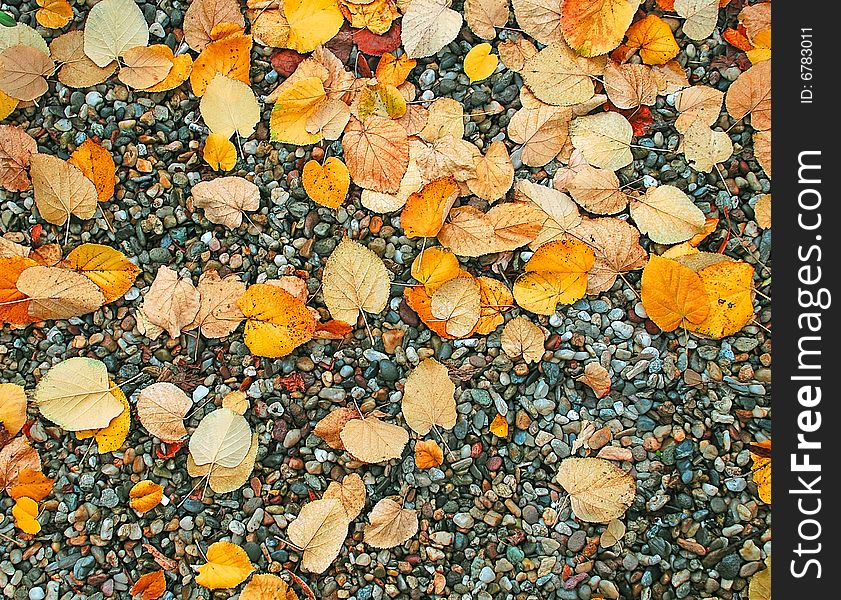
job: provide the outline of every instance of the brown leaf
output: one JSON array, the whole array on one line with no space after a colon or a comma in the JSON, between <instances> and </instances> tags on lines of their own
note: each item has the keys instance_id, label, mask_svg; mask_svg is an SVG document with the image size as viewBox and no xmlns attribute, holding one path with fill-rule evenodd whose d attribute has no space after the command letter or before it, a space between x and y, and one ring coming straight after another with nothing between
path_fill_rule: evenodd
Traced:
<instances>
[{"instance_id":1,"label":"brown leaf","mask_svg":"<svg viewBox=\"0 0 841 600\"><path fill-rule=\"evenodd\" d=\"M17 45L4 49L0 54L0 90L11 97L24 101L35 100L44 94L49 88L45 77L52 75L54 68L54 64L51 58L39 49L26 45Z\"/></svg>"},{"instance_id":2,"label":"brown leaf","mask_svg":"<svg viewBox=\"0 0 841 600\"><path fill-rule=\"evenodd\" d=\"M84 54L84 34L82 30L75 30L66 33L52 40L49 47L51 57L62 66L58 73L58 80L66 86L78 89L88 88L99 84L108 79L117 69L117 62L113 61L105 67L100 67Z\"/></svg>"},{"instance_id":3,"label":"brown leaf","mask_svg":"<svg viewBox=\"0 0 841 600\"><path fill-rule=\"evenodd\" d=\"M648 254L639 243L640 232L624 220L613 218L599 218L595 219L583 218L581 224L572 230L572 234L586 243L595 251L595 261L588 275L587 294L596 294L610 290L618 276L630 271L643 268L648 261Z\"/></svg>"},{"instance_id":4,"label":"brown leaf","mask_svg":"<svg viewBox=\"0 0 841 600\"><path fill-rule=\"evenodd\" d=\"M402 508L401 504L389 498L384 498L376 504L369 515L369 524L366 524L364 531L364 542L376 548L393 548L405 542L417 533L419 524L416 510Z\"/></svg>"},{"instance_id":5,"label":"brown leaf","mask_svg":"<svg viewBox=\"0 0 841 600\"><path fill-rule=\"evenodd\" d=\"M25 436L18 436L0 449L0 489L8 490L18 483L20 473L26 469L40 472L42 467L40 457L37 451L31 447Z\"/></svg>"},{"instance_id":6,"label":"brown leaf","mask_svg":"<svg viewBox=\"0 0 841 600\"><path fill-rule=\"evenodd\" d=\"M538 362L542 359L544 351L544 331L525 317L520 316L513 319L507 323L502 332L500 342L503 350L509 358L515 358L522 357L526 363Z\"/></svg>"},{"instance_id":7,"label":"brown leaf","mask_svg":"<svg viewBox=\"0 0 841 600\"><path fill-rule=\"evenodd\" d=\"M27 134L23 129L10 125L0 125L0 186L9 191L23 191L29 189L32 185L31 181L27 172L29 168L31 156L37 152L37 145L34 139Z\"/></svg>"},{"instance_id":8,"label":"brown leaf","mask_svg":"<svg viewBox=\"0 0 841 600\"><path fill-rule=\"evenodd\" d=\"M105 303L105 297L97 285L83 275L67 269L37 265L24 270L18 278L16 286L19 291L29 297L29 315L37 320L56 319L64 319L83 315L99 308Z\"/></svg>"},{"instance_id":9,"label":"brown leaf","mask_svg":"<svg viewBox=\"0 0 841 600\"><path fill-rule=\"evenodd\" d=\"M150 322L167 330L171 338L177 338L183 329L193 322L199 311L200 305L200 293L189 279L181 279L176 272L167 266L160 266L155 279L144 298L143 310Z\"/></svg>"},{"instance_id":10,"label":"brown leaf","mask_svg":"<svg viewBox=\"0 0 841 600\"><path fill-rule=\"evenodd\" d=\"M240 3L236 0L192 0L184 14L183 31L185 40L194 51L201 51L213 40L211 33L214 27L222 23L230 23L244 27L246 23L240 10Z\"/></svg>"},{"instance_id":11,"label":"brown leaf","mask_svg":"<svg viewBox=\"0 0 841 600\"><path fill-rule=\"evenodd\" d=\"M611 386L611 379L608 371L602 365L597 362L591 362L586 365L584 369L584 373L575 379L585 384L593 390L597 398L602 398L610 392Z\"/></svg>"},{"instance_id":12,"label":"brown leaf","mask_svg":"<svg viewBox=\"0 0 841 600\"><path fill-rule=\"evenodd\" d=\"M197 288L200 296L200 305L199 310L193 322L184 329L189 330L197 327L205 337L218 339L226 336L233 332L244 318L242 312L237 305L237 301L246 292L246 286L235 273L224 278L220 277L217 271L209 270L201 275Z\"/></svg>"},{"instance_id":13,"label":"brown leaf","mask_svg":"<svg viewBox=\"0 0 841 600\"><path fill-rule=\"evenodd\" d=\"M314 434L320 437L332 448L339 450L344 450L345 448L340 436L341 432L348 421L361 418L360 412L352 408L338 408L333 410L318 422L313 430Z\"/></svg>"},{"instance_id":14,"label":"brown leaf","mask_svg":"<svg viewBox=\"0 0 841 600\"><path fill-rule=\"evenodd\" d=\"M354 183L361 187L380 192L394 193L398 191L401 181L409 163L408 137L405 130L397 123L389 119L373 116L366 119L364 123L353 117L349 121L342 140L345 161Z\"/></svg>"},{"instance_id":15,"label":"brown leaf","mask_svg":"<svg viewBox=\"0 0 841 600\"><path fill-rule=\"evenodd\" d=\"M323 496L324 499L335 498L341 502L349 520L353 520L359 515L365 504L366 498L366 491L365 486L360 476L354 472L344 477L341 483L334 481L330 483Z\"/></svg>"}]
</instances>

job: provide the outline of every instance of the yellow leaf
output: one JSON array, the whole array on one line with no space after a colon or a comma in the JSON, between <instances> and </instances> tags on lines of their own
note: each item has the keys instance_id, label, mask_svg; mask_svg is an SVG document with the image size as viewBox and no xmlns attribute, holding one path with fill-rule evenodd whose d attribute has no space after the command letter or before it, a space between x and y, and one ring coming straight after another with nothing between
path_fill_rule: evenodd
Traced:
<instances>
[{"instance_id":1,"label":"yellow leaf","mask_svg":"<svg viewBox=\"0 0 841 600\"><path fill-rule=\"evenodd\" d=\"M459 185L453 177L446 177L429 182L420 191L410 195L401 213L400 223L407 237L432 237L438 234L450 209L459 195Z\"/></svg>"},{"instance_id":2,"label":"yellow leaf","mask_svg":"<svg viewBox=\"0 0 841 600\"><path fill-rule=\"evenodd\" d=\"M745 52L753 65L761 62L770 61L772 53L771 48L771 30L770 28L757 33L751 40L754 45L752 49Z\"/></svg>"},{"instance_id":3,"label":"yellow leaf","mask_svg":"<svg viewBox=\"0 0 841 600\"><path fill-rule=\"evenodd\" d=\"M205 93L200 102L201 115L211 132L216 133L228 138L235 133L244 139L251 136L260 117L260 107L249 85L242 82L217 73L207 87Z\"/></svg>"},{"instance_id":4,"label":"yellow leaf","mask_svg":"<svg viewBox=\"0 0 841 600\"><path fill-rule=\"evenodd\" d=\"M492 75L497 67L499 61L497 55L491 54L492 46L488 43L482 43L473 47L464 58L463 67L465 74L467 74L471 83L483 80Z\"/></svg>"},{"instance_id":5,"label":"yellow leaf","mask_svg":"<svg viewBox=\"0 0 841 600\"><path fill-rule=\"evenodd\" d=\"M37 519L39 512L37 503L33 499L26 497L21 497L16 500L12 509L12 513L16 526L24 532L28 534L34 535L41 531L41 526Z\"/></svg>"},{"instance_id":6,"label":"yellow leaf","mask_svg":"<svg viewBox=\"0 0 841 600\"><path fill-rule=\"evenodd\" d=\"M11 489L9 493L12 498L17 499L24 497L30 498L36 501L43 500L50 492L54 486L55 480L48 478L40 471L29 468L25 468L19 472L16 484Z\"/></svg>"},{"instance_id":7,"label":"yellow leaf","mask_svg":"<svg viewBox=\"0 0 841 600\"><path fill-rule=\"evenodd\" d=\"M140 576L131 589L130 593L132 597L140 596L140 600L156 600L162 596L166 591L166 581L164 571L155 571Z\"/></svg>"},{"instance_id":8,"label":"yellow leaf","mask_svg":"<svg viewBox=\"0 0 841 600\"><path fill-rule=\"evenodd\" d=\"M709 312L705 320L688 322L686 328L691 331L716 339L732 335L738 332L754 318L753 302L753 280L754 270L752 266L743 262L727 260L701 268L697 273L701 280L709 303Z\"/></svg>"},{"instance_id":9,"label":"yellow leaf","mask_svg":"<svg viewBox=\"0 0 841 600\"><path fill-rule=\"evenodd\" d=\"M639 6L638 0L565 0L563 6L563 15L561 21L561 28L565 39L576 52L583 56L595 56L605 54L619 45Z\"/></svg>"},{"instance_id":10,"label":"yellow leaf","mask_svg":"<svg viewBox=\"0 0 841 600\"><path fill-rule=\"evenodd\" d=\"M208 549L206 557L207 563L198 567L198 575L195 580L197 584L208 589L221 589L234 588L244 581L254 570L253 566L244 550L239 546L229 542L222 541L212 544Z\"/></svg>"},{"instance_id":11,"label":"yellow leaf","mask_svg":"<svg viewBox=\"0 0 841 600\"><path fill-rule=\"evenodd\" d=\"M651 14L633 24L627 31L627 46L639 49L640 57L645 64L654 65L664 64L676 57L679 52L679 47L669 26L659 16Z\"/></svg>"},{"instance_id":12,"label":"yellow leaf","mask_svg":"<svg viewBox=\"0 0 841 600\"><path fill-rule=\"evenodd\" d=\"M512 307L514 300L511 292L505 284L498 280L483 276L477 278L480 288L480 317L473 332L482 335L488 335L498 328L504 321L503 313Z\"/></svg>"},{"instance_id":13,"label":"yellow leaf","mask_svg":"<svg viewBox=\"0 0 841 600\"><path fill-rule=\"evenodd\" d=\"M554 313L559 303L570 304L583 297L587 287L587 274L595 262L595 254L589 246L577 240L559 240L542 245L535 253L525 266L525 273L516 280L514 286L514 298L521 307L537 314L550 315Z\"/></svg>"},{"instance_id":14,"label":"yellow leaf","mask_svg":"<svg viewBox=\"0 0 841 600\"><path fill-rule=\"evenodd\" d=\"M301 53L311 52L318 46L332 39L338 32L344 22L344 18L335 0L284 0L284 12L289 28L286 47Z\"/></svg>"},{"instance_id":15,"label":"yellow leaf","mask_svg":"<svg viewBox=\"0 0 841 600\"><path fill-rule=\"evenodd\" d=\"M384 35L391 27L393 20L400 16L396 5L395 0L364 0L360 2L356 0L341 0L340 8L352 27L359 29L366 28L376 35Z\"/></svg>"},{"instance_id":16,"label":"yellow leaf","mask_svg":"<svg viewBox=\"0 0 841 600\"><path fill-rule=\"evenodd\" d=\"M650 319L664 331L673 331L681 326L685 327L703 322L710 312L710 303L701 277L691 269L673 260L651 255L642 275L641 296L642 303Z\"/></svg>"},{"instance_id":17,"label":"yellow leaf","mask_svg":"<svg viewBox=\"0 0 841 600\"><path fill-rule=\"evenodd\" d=\"M203 158L211 167L215 171L230 171L235 167L237 160L237 155L235 146L230 140L222 135L214 133L210 133L206 141L203 152Z\"/></svg>"},{"instance_id":18,"label":"yellow leaf","mask_svg":"<svg viewBox=\"0 0 841 600\"><path fill-rule=\"evenodd\" d=\"M418 469L427 469L439 466L443 463L443 451L439 445L433 440L424 441L420 440L415 443L415 463Z\"/></svg>"},{"instance_id":19,"label":"yellow leaf","mask_svg":"<svg viewBox=\"0 0 841 600\"><path fill-rule=\"evenodd\" d=\"M336 209L343 203L347 195L350 183L350 176L346 166L338 157L329 157L322 166L317 160L309 160L303 168L302 179L304 189L311 198L317 203L330 208Z\"/></svg>"},{"instance_id":20,"label":"yellow leaf","mask_svg":"<svg viewBox=\"0 0 841 600\"><path fill-rule=\"evenodd\" d=\"M763 502L770 505L772 502L772 463L771 450L772 446L771 439L749 445L751 457L753 461L752 476L753 480L756 484L759 497Z\"/></svg>"},{"instance_id":21,"label":"yellow leaf","mask_svg":"<svg viewBox=\"0 0 841 600\"><path fill-rule=\"evenodd\" d=\"M361 89L355 100L356 115L363 123L370 115L393 119L398 119L406 114L407 107L406 101L400 92L395 86L378 82L373 84L369 84Z\"/></svg>"},{"instance_id":22,"label":"yellow leaf","mask_svg":"<svg viewBox=\"0 0 841 600\"><path fill-rule=\"evenodd\" d=\"M94 184L100 202L104 202L110 199L114 195L116 167L110 152L89 138L82 143L73 153L67 161L76 167Z\"/></svg>"},{"instance_id":23,"label":"yellow leaf","mask_svg":"<svg viewBox=\"0 0 841 600\"><path fill-rule=\"evenodd\" d=\"M431 295L443 284L459 275L460 267L457 257L450 251L440 247L427 248L416 257L412 264L411 271L413 277L424 285L427 293Z\"/></svg>"},{"instance_id":24,"label":"yellow leaf","mask_svg":"<svg viewBox=\"0 0 841 600\"><path fill-rule=\"evenodd\" d=\"M27 402L24 388L20 385L9 383L0 383L0 422L9 434L11 436L15 436L22 428L26 421L26 414Z\"/></svg>"},{"instance_id":25,"label":"yellow leaf","mask_svg":"<svg viewBox=\"0 0 841 600\"><path fill-rule=\"evenodd\" d=\"M221 74L244 83L250 86L250 56L252 44L252 36L244 35L235 35L209 43L195 60L190 76L191 85L193 92L196 96L203 96L208 86L217 74Z\"/></svg>"},{"instance_id":26,"label":"yellow leaf","mask_svg":"<svg viewBox=\"0 0 841 600\"><path fill-rule=\"evenodd\" d=\"M129 493L129 502L130 506L140 513L145 513L153 509L161 503L163 496L163 487L149 480L143 480L134 485Z\"/></svg>"},{"instance_id":27,"label":"yellow leaf","mask_svg":"<svg viewBox=\"0 0 841 600\"><path fill-rule=\"evenodd\" d=\"M131 287L140 271L139 267L130 262L122 253L115 249L107 246L91 243L85 243L71 251L61 265L64 268L75 270L88 278L99 287L105 297L106 304L111 302L125 294Z\"/></svg>"},{"instance_id":28,"label":"yellow leaf","mask_svg":"<svg viewBox=\"0 0 841 600\"><path fill-rule=\"evenodd\" d=\"M20 101L8 95L1 91L0 92L0 120L2 120L9 116L17 107Z\"/></svg>"},{"instance_id":29,"label":"yellow leaf","mask_svg":"<svg viewBox=\"0 0 841 600\"><path fill-rule=\"evenodd\" d=\"M398 58L390 53L385 53L381 58L378 64L375 75L377 80L381 83L394 86L400 86L406 79L417 64L417 61L409 58L405 53Z\"/></svg>"},{"instance_id":30,"label":"yellow leaf","mask_svg":"<svg viewBox=\"0 0 841 600\"><path fill-rule=\"evenodd\" d=\"M113 388L110 393L121 402L124 408L122 412L118 415L104 428L97 430L83 430L77 432L77 439L86 439L94 436L97 443L98 453L103 454L109 452L113 452L121 448L129 432L131 423L131 410L125 395L120 388L116 386L113 382L110 382Z\"/></svg>"},{"instance_id":31,"label":"yellow leaf","mask_svg":"<svg viewBox=\"0 0 841 600\"><path fill-rule=\"evenodd\" d=\"M514 181L514 168L504 142L500 139L491 143L487 148L485 154L474 161L475 169L475 178L468 179L466 183L470 192L490 202L498 200L504 196L512 186Z\"/></svg>"},{"instance_id":32,"label":"yellow leaf","mask_svg":"<svg viewBox=\"0 0 841 600\"><path fill-rule=\"evenodd\" d=\"M633 129L629 122L622 114L611 111L575 118L570 124L569 132L572 145L581 152L586 162L592 166L615 171L624 167L631 163L633 158L630 148L630 144L633 136Z\"/></svg>"},{"instance_id":33,"label":"yellow leaf","mask_svg":"<svg viewBox=\"0 0 841 600\"><path fill-rule=\"evenodd\" d=\"M497 437L502 438L507 438L509 432L509 428L508 423L505 417L498 413L490 425L490 432Z\"/></svg>"},{"instance_id":34,"label":"yellow leaf","mask_svg":"<svg viewBox=\"0 0 841 600\"><path fill-rule=\"evenodd\" d=\"M36 19L41 26L50 29L58 29L63 27L69 23L73 17L73 10L70 4L65 0L37 0L37 3L41 8L36 11Z\"/></svg>"},{"instance_id":35,"label":"yellow leaf","mask_svg":"<svg viewBox=\"0 0 841 600\"><path fill-rule=\"evenodd\" d=\"M771 600L772 594L771 582L772 580L772 573L771 571L772 561L770 553L765 560L766 569L754 574L751 578L748 590L748 600Z\"/></svg>"},{"instance_id":36,"label":"yellow leaf","mask_svg":"<svg viewBox=\"0 0 841 600\"><path fill-rule=\"evenodd\" d=\"M286 356L296 348L312 339L316 324L310 312L304 304L286 291L275 286L264 284L257 284L249 287L236 304L247 318L244 334L244 341L251 352L256 355L274 358Z\"/></svg>"},{"instance_id":37,"label":"yellow leaf","mask_svg":"<svg viewBox=\"0 0 841 600\"><path fill-rule=\"evenodd\" d=\"M321 132L310 133L307 129L307 123L327 96L322 81L317 77L304 77L288 84L284 84L280 87L270 117L271 140L294 145L307 145L314 144L321 140Z\"/></svg>"},{"instance_id":38,"label":"yellow leaf","mask_svg":"<svg viewBox=\"0 0 841 600\"><path fill-rule=\"evenodd\" d=\"M591 77L601 75L604 62L577 55L567 44L560 40L549 45L533 56L526 60L522 72L524 82L539 100L553 105L568 106L587 101L593 97L595 89Z\"/></svg>"}]
</instances>

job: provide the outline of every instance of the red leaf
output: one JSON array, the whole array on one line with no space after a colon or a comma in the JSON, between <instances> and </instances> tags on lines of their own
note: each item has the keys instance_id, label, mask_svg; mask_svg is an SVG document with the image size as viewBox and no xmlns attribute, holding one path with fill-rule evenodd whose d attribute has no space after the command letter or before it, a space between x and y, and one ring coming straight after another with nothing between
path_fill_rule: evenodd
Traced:
<instances>
[{"instance_id":1,"label":"red leaf","mask_svg":"<svg viewBox=\"0 0 841 600\"><path fill-rule=\"evenodd\" d=\"M752 49L753 45L750 41L742 32L732 28L728 28L722 33L722 37L731 45L741 50L746 52Z\"/></svg>"},{"instance_id":2,"label":"red leaf","mask_svg":"<svg viewBox=\"0 0 841 600\"><path fill-rule=\"evenodd\" d=\"M388 52L392 52L400 46L401 42L401 26L399 22L395 22L386 34L382 36L374 34L367 29L361 29L353 32L353 38L360 51L366 54L380 56Z\"/></svg>"},{"instance_id":3,"label":"red leaf","mask_svg":"<svg viewBox=\"0 0 841 600\"><path fill-rule=\"evenodd\" d=\"M651 114L649 106L643 106L633 109L619 109L609 102L603 106L606 110L620 113L627 118L632 126L634 136L639 137L647 135L649 126L653 124L654 120Z\"/></svg>"},{"instance_id":4,"label":"red leaf","mask_svg":"<svg viewBox=\"0 0 841 600\"><path fill-rule=\"evenodd\" d=\"M335 37L326 43L324 46L340 59L343 63L347 65L354 45L354 38L353 31L346 22Z\"/></svg>"},{"instance_id":5,"label":"red leaf","mask_svg":"<svg viewBox=\"0 0 841 600\"><path fill-rule=\"evenodd\" d=\"M43 232L43 228L41 224L35 224L31 229L30 234L32 241L32 245L36 245L40 243L40 238Z\"/></svg>"},{"instance_id":6,"label":"red leaf","mask_svg":"<svg viewBox=\"0 0 841 600\"><path fill-rule=\"evenodd\" d=\"M173 458L181 448L185 445L186 441L172 441L163 443L162 443L160 447L156 448L156 457L163 459Z\"/></svg>"},{"instance_id":7,"label":"red leaf","mask_svg":"<svg viewBox=\"0 0 841 600\"><path fill-rule=\"evenodd\" d=\"M299 373L295 372L279 378L279 384L288 392L303 391L306 386L302 377Z\"/></svg>"},{"instance_id":8,"label":"red leaf","mask_svg":"<svg viewBox=\"0 0 841 600\"><path fill-rule=\"evenodd\" d=\"M274 52L271 57L271 63L274 70L280 75L284 77L289 77L303 60L306 57L290 49L282 49Z\"/></svg>"},{"instance_id":9,"label":"red leaf","mask_svg":"<svg viewBox=\"0 0 841 600\"><path fill-rule=\"evenodd\" d=\"M342 321L336 320L331 320L324 323L317 324L314 337L318 339L342 339L353 330L352 326Z\"/></svg>"}]
</instances>

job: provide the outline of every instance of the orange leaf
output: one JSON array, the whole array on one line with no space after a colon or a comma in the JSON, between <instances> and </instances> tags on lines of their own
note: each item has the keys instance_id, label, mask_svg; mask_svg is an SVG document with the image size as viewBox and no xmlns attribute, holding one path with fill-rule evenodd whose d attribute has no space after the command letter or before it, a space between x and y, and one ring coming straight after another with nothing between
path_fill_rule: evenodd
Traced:
<instances>
[{"instance_id":1,"label":"orange leaf","mask_svg":"<svg viewBox=\"0 0 841 600\"><path fill-rule=\"evenodd\" d=\"M433 440L424 441L419 439L415 446L415 460L416 466L420 469L427 469L441 465L443 462L443 451L439 445Z\"/></svg>"},{"instance_id":2,"label":"orange leaf","mask_svg":"<svg viewBox=\"0 0 841 600\"><path fill-rule=\"evenodd\" d=\"M679 47L668 24L656 15L649 15L632 25L627 32L627 46L631 48L638 48L643 62L650 65L657 65L666 63L677 55L679 51Z\"/></svg>"},{"instance_id":3,"label":"orange leaf","mask_svg":"<svg viewBox=\"0 0 841 600\"><path fill-rule=\"evenodd\" d=\"M437 235L443 225L448 214L459 194L460 189L457 181L451 176L432 181L424 186L421 190L410 195L401 213L400 223L407 237L433 237Z\"/></svg>"},{"instance_id":4,"label":"orange leaf","mask_svg":"<svg viewBox=\"0 0 841 600\"><path fill-rule=\"evenodd\" d=\"M162 596L166 591L166 581L164 571L157 571L145 574L140 577L131 589L130 593L132 597L139 596L141 600L156 600Z\"/></svg>"},{"instance_id":5,"label":"orange leaf","mask_svg":"<svg viewBox=\"0 0 841 600\"><path fill-rule=\"evenodd\" d=\"M718 225L720 219L713 217L706 217L703 231L693 236L688 242L689 246L695 247L699 246L703 240L707 238L710 234L714 232Z\"/></svg>"},{"instance_id":6,"label":"orange leaf","mask_svg":"<svg viewBox=\"0 0 841 600\"><path fill-rule=\"evenodd\" d=\"M73 17L73 10L70 4L65 0L37 0L37 4L41 7L36 13L36 19L39 24L48 29L58 29L63 27L68 24Z\"/></svg>"},{"instance_id":7,"label":"orange leaf","mask_svg":"<svg viewBox=\"0 0 841 600\"><path fill-rule=\"evenodd\" d=\"M24 468L18 475L17 483L11 488L10 493L11 497L15 499L23 497L29 497L36 501L43 500L51 491L55 482L54 480L47 477L41 472L30 468Z\"/></svg>"},{"instance_id":8,"label":"orange leaf","mask_svg":"<svg viewBox=\"0 0 841 600\"><path fill-rule=\"evenodd\" d=\"M32 535L36 534L41 530L41 526L37 519L39 512L37 504L33 499L26 497L22 497L17 499L12 509L12 513L16 526L24 532Z\"/></svg>"},{"instance_id":9,"label":"orange leaf","mask_svg":"<svg viewBox=\"0 0 841 600\"><path fill-rule=\"evenodd\" d=\"M90 139L86 139L74 152L67 161L79 169L94 184L100 202L105 202L114 195L116 167L110 152Z\"/></svg>"},{"instance_id":10,"label":"orange leaf","mask_svg":"<svg viewBox=\"0 0 841 600\"><path fill-rule=\"evenodd\" d=\"M411 309L415 311L422 322L440 337L447 339L454 339L454 336L450 335L446 332L446 321L434 317L431 310L431 297L423 287L408 287L404 289L404 298Z\"/></svg>"},{"instance_id":11,"label":"orange leaf","mask_svg":"<svg viewBox=\"0 0 841 600\"><path fill-rule=\"evenodd\" d=\"M0 323L26 324L33 321L28 312L30 302L27 296L19 291L16 286L19 275L26 269L37 264L33 259L17 256L0 258Z\"/></svg>"},{"instance_id":12,"label":"orange leaf","mask_svg":"<svg viewBox=\"0 0 841 600\"><path fill-rule=\"evenodd\" d=\"M385 53L379 61L376 71L376 79L381 83L394 86L398 86L405 82L408 76L417 63L416 59L410 59L408 55L404 54L397 58L391 53Z\"/></svg>"},{"instance_id":13,"label":"orange leaf","mask_svg":"<svg viewBox=\"0 0 841 600\"><path fill-rule=\"evenodd\" d=\"M273 285L256 284L249 287L244 295L238 300L237 305L243 313L247 320L244 333L245 344L254 355L275 358L288 355L297 347L312 339L315 328L315 321L304 303L286 291Z\"/></svg>"},{"instance_id":14,"label":"orange leaf","mask_svg":"<svg viewBox=\"0 0 841 600\"><path fill-rule=\"evenodd\" d=\"M353 327L345 322L337 320L330 320L324 323L320 323L316 326L314 338L323 339L344 339L344 337L353 331Z\"/></svg>"},{"instance_id":15,"label":"orange leaf","mask_svg":"<svg viewBox=\"0 0 841 600\"><path fill-rule=\"evenodd\" d=\"M250 35L234 35L209 43L195 60L190 77L191 86L196 96L203 96L208 86L217 73L221 74L249 85L250 58L252 39Z\"/></svg>"},{"instance_id":16,"label":"orange leaf","mask_svg":"<svg viewBox=\"0 0 841 600\"><path fill-rule=\"evenodd\" d=\"M652 255L643 271L641 297L643 305L650 319L664 331L673 331L687 322L697 324L703 322L709 313L709 300L701 277L691 269L673 260Z\"/></svg>"},{"instance_id":17,"label":"orange leaf","mask_svg":"<svg viewBox=\"0 0 841 600\"><path fill-rule=\"evenodd\" d=\"M163 496L163 487L149 480L143 480L133 486L129 493L130 502L129 505L140 513L144 513L150 511L161 503Z\"/></svg>"},{"instance_id":18,"label":"orange leaf","mask_svg":"<svg viewBox=\"0 0 841 600\"><path fill-rule=\"evenodd\" d=\"M638 7L638 3L627 0L565 0L563 4L563 14L561 20L561 27L565 40L577 54L588 57L597 56L611 51L621 43L623 35L628 28Z\"/></svg>"},{"instance_id":19,"label":"orange leaf","mask_svg":"<svg viewBox=\"0 0 841 600\"><path fill-rule=\"evenodd\" d=\"M338 157L330 157L322 164L315 160L309 160L303 168L302 179L304 189L311 198L317 203L330 208L336 209L345 201L350 183L350 176L346 166Z\"/></svg>"},{"instance_id":20,"label":"orange leaf","mask_svg":"<svg viewBox=\"0 0 841 600\"><path fill-rule=\"evenodd\" d=\"M501 438L505 438L508 436L509 430L508 422L504 416L498 413L490 425L490 432L497 437Z\"/></svg>"},{"instance_id":21,"label":"orange leaf","mask_svg":"<svg viewBox=\"0 0 841 600\"><path fill-rule=\"evenodd\" d=\"M203 152L203 158L211 167L215 171L229 171L235 167L237 160L236 148L230 140L219 134L214 133L210 133L207 138Z\"/></svg>"},{"instance_id":22,"label":"orange leaf","mask_svg":"<svg viewBox=\"0 0 841 600\"><path fill-rule=\"evenodd\" d=\"M753 45L747 37L740 31L732 28L728 28L722 32L722 37L730 44L738 49L746 52L753 49Z\"/></svg>"}]
</instances>

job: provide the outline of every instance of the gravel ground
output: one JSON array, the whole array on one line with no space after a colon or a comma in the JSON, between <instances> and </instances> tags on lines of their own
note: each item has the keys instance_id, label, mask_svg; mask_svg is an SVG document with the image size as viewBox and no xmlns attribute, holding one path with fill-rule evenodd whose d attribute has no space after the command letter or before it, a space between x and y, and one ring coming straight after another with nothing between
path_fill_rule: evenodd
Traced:
<instances>
[{"instance_id":1,"label":"gravel ground","mask_svg":"<svg viewBox=\"0 0 841 600\"><path fill-rule=\"evenodd\" d=\"M434 336L401 301L402 287L394 285L389 309L371 319L375 345L358 329L352 342L312 341L284 360L251 357L238 332L225 340L146 338L138 331L135 312L161 263L192 272L194 282L205 269L239 273L249 285L296 268L307 272L310 292L316 294L324 261L345 231L383 257L398 282L411 282L408 266L421 245L401 235L395 215L376 219L359 205L358 192L336 212L308 201L299 177L310 150L269 143L269 105L234 174L252 176L262 190L263 204L250 223L234 231L209 223L189 199L189 184L214 176L196 151L207 134L188 86L163 94L133 93L114 80L83 92L54 84L39 106L16 111L10 120L38 139L39 151L65 157L89 135L101 139L118 163L117 198L103 206L114 232L100 219L70 225L70 247L89 240L117 247L144 269L124 298L86 317L0 332L0 379L32 387L50 365L70 356L98 356L118 382L143 374L125 387L127 395L157 380L171 380L202 404L186 425L191 428L233 388L246 391L253 404L246 416L261 439L251 483L231 494L187 497L193 488L183 450L170 459L136 422L122 451L99 455L30 410L32 439L44 462L44 472L58 481L42 507L42 531L21 548L0 539L0 587L8 598L125 598L137 576L156 568L146 543L179 562L165 598L229 597L232 591L208 592L192 583L193 569L210 543L224 538L243 545L260 572L294 568L300 557L283 543L285 526L306 502L348 471L360 472L375 500L410 486L406 504L420 510L420 533L401 547L377 551L362 543L363 518L356 521L339 557L323 576L304 576L319 598L594 599L747 598L747 582L770 549L770 509L757 499L750 477L749 441L770 437L770 307L757 296L757 321L735 336L717 342L660 333L621 278L609 292L563 307L552 318L530 316L550 331L542 362L515 365L500 349L499 334L451 342ZM412 366L429 354L448 365L457 378L458 423L444 438L457 457L438 468L417 470L412 459L356 469L346 455L329 450L311 429L329 410L354 398L387 406ZM703 247L716 251L731 228L726 254L758 266L757 288L768 294L770 233L756 227L751 206L771 184L752 156L750 127L737 122L729 131L736 152L727 165L729 193L717 176L695 173L681 155L634 148L635 162L618 173L622 182L668 182L690 192L704 212L723 221ZM575 521L554 476L586 420L594 423L605 443L624 449L639 490L625 518L629 532L619 544L606 550L591 542L605 527ZM471 117L464 137L480 146L505 138L521 177L544 183L559 165L535 169L519 166L514 145L502 134L519 105L520 77L508 70L470 86L460 64L474 40L466 28L458 39L433 58L420 60L412 75L426 98L447 96L463 102L467 111L503 113ZM735 50L717 37L695 44L679 35L680 62L691 69L691 81L725 89L739 73ZM45 224L33 211L32 193L0 193L0 230L28 243L33 225L44 225L41 242L63 241L63 230ZM152 27L151 41L176 47L186 2L139 3ZM128 489L146 477L160 482L174 502L141 516L127 506ZM659 97L650 134L636 143L674 149L678 142L671 97ZM574 378L593 357L612 372L613 390L601 400ZM266 95L279 80L269 64L270 50L255 46L251 68L254 93ZM5 2L2 7L34 26L35 0ZM507 416L512 431L507 440L492 437L487 426L498 412ZM3 496L1 532L15 538L9 497ZM402 343L386 352L380 334L392 328L404 331ZM490 271L490 259L470 261L474 274ZM509 279L523 268L517 252L506 273ZM563 587L570 571L584 575L573 589ZM76 0L76 27L81 27L83 0ZM733 124L724 112L718 124L725 130ZM628 278L638 287L639 271Z\"/></svg>"}]
</instances>

